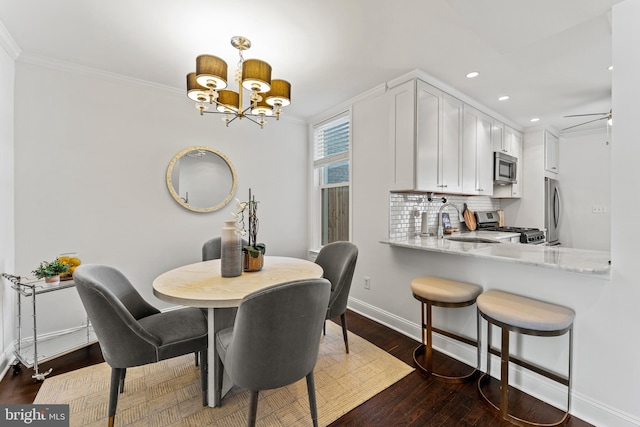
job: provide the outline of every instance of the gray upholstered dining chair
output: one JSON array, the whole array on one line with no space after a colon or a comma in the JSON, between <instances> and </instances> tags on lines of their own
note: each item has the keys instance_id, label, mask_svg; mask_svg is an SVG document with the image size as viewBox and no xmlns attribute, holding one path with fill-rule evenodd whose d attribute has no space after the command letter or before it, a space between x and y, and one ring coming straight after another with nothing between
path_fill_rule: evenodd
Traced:
<instances>
[{"instance_id":1,"label":"gray upholstered dining chair","mask_svg":"<svg viewBox=\"0 0 640 427\"><path fill-rule=\"evenodd\" d=\"M124 382L127 368L144 365L195 352L199 353L201 360L206 361L200 365L201 382L203 397L203 405L207 405L207 342L208 328L206 319L201 310L197 308L183 308L162 313L143 299L130 282L121 272L112 267L100 265L83 264L74 271L73 277L76 288L97 336L104 359L111 368L111 377L108 414L110 427L114 425L118 394L124 392Z\"/></svg>"},{"instance_id":2,"label":"gray upholstered dining chair","mask_svg":"<svg viewBox=\"0 0 640 427\"><path fill-rule=\"evenodd\" d=\"M220 401L222 385L223 366L234 384L250 391L248 426L255 426L259 391L282 387L306 377L307 388L313 425L317 427L317 413L313 370L317 361L322 328L330 293L330 283L325 279L319 278L287 282L272 286L249 294L240 303L234 326L220 331L216 334L217 357L215 367L216 382L215 389L216 401Z\"/></svg>"},{"instance_id":3,"label":"gray upholstered dining chair","mask_svg":"<svg viewBox=\"0 0 640 427\"><path fill-rule=\"evenodd\" d=\"M326 319L330 319L340 315L346 353L349 353L349 349L347 333L346 312L348 298L358 255L358 250L357 246L350 242L344 241L338 241L323 246L316 258L315 262L323 268L324 272L323 277L329 280L331 284L331 295L326 315Z\"/></svg>"},{"instance_id":4,"label":"gray upholstered dining chair","mask_svg":"<svg viewBox=\"0 0 640 427\"><path fill-rule=\"evenodd\" d=\"M203 244L202 249L202 261L207 261L221 258L221 237L216 237L209 240ZM248 241L243 238L242 241L242 245L243 247L248 245Z\"/></svg>"}]
</instances>

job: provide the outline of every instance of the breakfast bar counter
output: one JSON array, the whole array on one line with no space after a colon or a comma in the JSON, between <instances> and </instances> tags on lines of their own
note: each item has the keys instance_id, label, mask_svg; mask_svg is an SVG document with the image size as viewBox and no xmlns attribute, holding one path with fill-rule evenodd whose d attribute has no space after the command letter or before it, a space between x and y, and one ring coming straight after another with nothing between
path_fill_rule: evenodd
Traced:
<instances>
[{"instance_id":1,"label":"breakfast bar counter","mask_svg":"<svg viewBox=\"0 0 640 427\"><path fill-rule=\"evenodd\" d=\"M607 276L611 268L611 252L568 248L564 247L514 243L495 243L460 241L449 240L448 238L426 237L418 236L414 238L389 240L381 242L393 246L456 255L475 257L536 266L573 272Z\"/></svg>"}]
</instances>

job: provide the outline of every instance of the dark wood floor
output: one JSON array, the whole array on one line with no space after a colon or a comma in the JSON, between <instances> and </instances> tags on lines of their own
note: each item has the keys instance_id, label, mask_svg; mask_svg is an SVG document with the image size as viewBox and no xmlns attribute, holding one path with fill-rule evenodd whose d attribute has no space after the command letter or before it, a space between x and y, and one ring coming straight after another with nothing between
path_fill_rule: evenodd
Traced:
<instances>
[{"instance_id":1,"label":"dark wood floor","mask_svg":"<svg viewBox=\"0 0 640 427\"><path fill-rule=\"evenodd\" d=\"M443 383L424 376L416 370L398 382L332 423L329 427L346 426L506 426L512 425L489 409L488 405L480 399L475 382L457 385ZM347 320L349 330L381 348L409 365L413 365L412 353L418 342L355 313L348 311ZM0 403L32 403L41 384L31 378L32 370L23 368L16 375L10 370L0 382ZM95 344L43 364L43 369L54 368L52 376L90 365L103 362L99 347ZM532 417L544 422L552 422L560 418L559 411L531 397L514 391L512 410L518 415ZM437 354L436 365L447 373L454 374L465 367L444 355ZM566 425L574 427L585 427L591 425L572 416ZM498 394L497 384L492 384L490 389L493 394Z\"/></svg>"}]
</instances>

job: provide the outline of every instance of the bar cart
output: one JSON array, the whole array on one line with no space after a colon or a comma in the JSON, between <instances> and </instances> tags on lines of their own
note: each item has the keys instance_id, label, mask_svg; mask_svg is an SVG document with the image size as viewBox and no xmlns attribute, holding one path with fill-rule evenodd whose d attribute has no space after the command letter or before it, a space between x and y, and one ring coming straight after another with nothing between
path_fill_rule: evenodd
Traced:
<instances>
[{"instance_id":1,"label":"bar cart","mask_svg":"<svg viewBox=\"0 0 640 427\"><path fill-rule=\"evenodd\" d=\"M11 288L17 292L17 324L18 334L14 352L16 360L13 366L14 371L18 371L21 363L28 368L33 368L34 372L32 378L42 381L51 373L52 368L44 372L40 372L40 364L98 341L88 318L86 324L59 332L51 333L39 336L37 332L37 307L36 300L38 295L75 287L73 280L63 281L58 284L50 284L41 279L36 279L23 276L18 276L2 273L3 277L11 283ZM31 297L33 326L33 337L22 339L22 299Z\"/></svg>"}]
</instances>

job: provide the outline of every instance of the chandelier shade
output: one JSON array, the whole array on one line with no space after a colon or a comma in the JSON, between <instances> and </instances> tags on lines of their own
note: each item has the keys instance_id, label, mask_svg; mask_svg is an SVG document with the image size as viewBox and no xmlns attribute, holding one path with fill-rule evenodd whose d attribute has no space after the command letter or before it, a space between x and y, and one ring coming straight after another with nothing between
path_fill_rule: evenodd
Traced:
<instances>
[{"instance_id":1,"label":"chandelier shade","mask_svg":"<svg viewBox=\"0 0 640 427\"><path fill-rule=\"evenodd\" d=\"M191 99L196 102L206 102L209 98L208 93L208 89L202 86L197 83L196 72L191 73L187 74L187 96Z\"/></svg>"},{"instance_id":2,"label":"chandelier shade","mask_svg":"<svg viewBox=\"0 0 640 427\"><path fill-rule=\"evenodd\" d=\"M291 91L291 87L290 83L284 80L272 80L271 85L271 89L266 95L266 101L268 105L274 106L278 105L282 106L286 106L290 105Z\"/></svg>"},{"instance_id":3,"label":"chandelier shade","mask_svg":"<svg viewBox=\"0 0 640 427\"><path fill-rule=\"evenodd\" d=\"M217 107L217 111L224 113L238 113L239 109L239 95L237 92L229 90L221 90L218 92Z\"/></svg>"},{"instance_id":4,"label":"chandelier shade","mask_svg":"<svg viewBox=\"0 0 640 427\"><path fill-rule=\"evenodd\" d=\"M262 100L257 102L256 106L252 107L251 113L257 115L273 116L273 109L271 105L270 105L266 102L266 98L263 93L262 98Z\"/></svg>"},{"instance_id":5,"label":"chandelier shade","mask_svg":"<svg viewBox=\"0 0 640 427\"><path fill-rule=\"evenodd\" d=\"M271 66L266 62L256 59L249 59L244 61L242 67L242 86L246 89L251 91L255 90L260 93L268 92L271 84Z\"/></svg>"},{"instance_id":6,"label":"chandelier shade","mask_svg":"<svg viewBox=\"0 0 640 427\"><path fill-rule=\"evenodd\" d=\"M287 80L271 80L272 69L271 65L264 61L257 59L244 59L243 52L251 47L251 43L247 38L240 36L233 36L230 43L239 52L239 62L233 79L237 85L237 91L227 89L228 67L226 62L217 56L206 54L196 56L196 71L186 74L188 98L196 103L196 108L202 116L206 113L223 114L223 120L228 127L232 121L247 119L263 128L266 122L265 117L274 115L278 121L283 107L291 104L291 85ZM243 95L245 90L250 92L247 106L243 101ZM208 106L214 106L210 111Z\"/></svg>"},{"instance_id":7,"label":"chandelier shade","mask_svg":"<svg viewBox=\"0 0 640 427\"><path fill-rule=\"evenodd\" d=\"M228 67L225 61L213 55L199 55L196 59L196 67L197 83L200 85L213 90L217 90L224 89L227 85L227 73Z\"/></svg>"}]
</instances>

